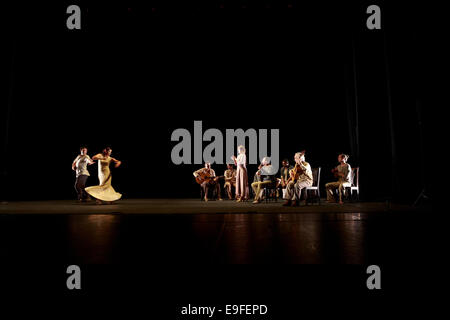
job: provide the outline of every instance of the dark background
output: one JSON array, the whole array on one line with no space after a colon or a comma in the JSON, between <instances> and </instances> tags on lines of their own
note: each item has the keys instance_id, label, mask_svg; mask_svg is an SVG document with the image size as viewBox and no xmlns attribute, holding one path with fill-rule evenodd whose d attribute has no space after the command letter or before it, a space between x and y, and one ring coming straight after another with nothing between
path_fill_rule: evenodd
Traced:
<instances>
[{"instance_id":1,"label":"dark background","mask_svg":"<svg viewBox=\"0 0 450 320\"><path fill-rule=\"evenodd\" d=\"M132 4L91 3L81 2L38 4L19 3L5 7L2 13L6 34L2 64L1 114L2 136L2 199L75 199L74 172L69 168L81 145L88 145L90 155L100 152L105 146L112 146L114 157L123 161L122 167L113 170L113 186L126 197L197 197L199 190L191 175L200 165L173 165L170 159L172 130L185 127L193 133L193 120L202 120L204 130L211 128L225 129L280 128L280 158L292 159L295 152L306 149L308 162L314 167L320 166L324 169L323 182L330 181L329 169L336 165L337 153L344 152L350 154L349 164L361 167L360 184L363 198L369 200L413 201L427 181L422 181L421 174L430 135L428 117L428 98L425 92L425 35L420 20L421 7L411 2L322 2L306 3L294 1L193 1L185 4L151 2L145 7ZM79 4L82 9L82 30L66 30L66 10L68 4ZM366 7L371 4L379 4L382 11L382 30L367 30L366 25ZM92 165L88 186L97 184L97 165ZM419 112L423 123L425 150L420 147ZM222 174L225 166L213 165L217 173ZM249 176L253 176L257 166L249 166Z\"/></svg>"}]
</instances>

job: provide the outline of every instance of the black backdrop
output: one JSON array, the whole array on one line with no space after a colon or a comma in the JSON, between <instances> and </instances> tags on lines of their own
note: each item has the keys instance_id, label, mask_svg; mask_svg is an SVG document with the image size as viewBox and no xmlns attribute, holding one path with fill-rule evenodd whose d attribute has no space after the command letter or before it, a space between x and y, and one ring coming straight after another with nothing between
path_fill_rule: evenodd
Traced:
<instances>
[{"instance_id":1,"label":"black backdrop","mask_svg":"<svg viewBox=\"0 0 450 320\"><path fill-rule=\"evenodd\" d=\"M127 3L95 5L79 1L82 11L82 31L68 31L65 25L67 3L49 4L15 4L2 12L8 36L4 41L7 55L2 62L4 85L2 92L2 117L3 153L2 159L2 199L65 199L74 197L74 175L70 168L80 145L87 144L91 156L106 146L113 147L113 156L123 161L123 166L113 170L113 186L126 197L196 197L199 192L191 174L199 165L173 165L170 160L172 130L183 127L193 132L193 120L203 120L203 129L248 128L280 128L280 158L292 158L296 151L307 149L307 159L313 167L320 166L325 170L322 182L331 179L328 172L336 163L337 152L345 152L351 155L349 162L354 166L361 166L361 186L364 199L413 199L421 191L420 168L417 159L420 144L416 106L419 102L425 118L425 134L428 135L427 98L422 91L423 81L422 35L419 26L412 24L418 14L415 6L381 2L383 30L369 30L365 27L366 9L371 2L305 4L298 2L242 2L210 1L172 5L157 3L142 7ZM95 165L90 167L89 186L97 182ZM213 166L221 174L225 166ZM251 177L256 166L250 166Z\"/></svg>"}]
</instances>

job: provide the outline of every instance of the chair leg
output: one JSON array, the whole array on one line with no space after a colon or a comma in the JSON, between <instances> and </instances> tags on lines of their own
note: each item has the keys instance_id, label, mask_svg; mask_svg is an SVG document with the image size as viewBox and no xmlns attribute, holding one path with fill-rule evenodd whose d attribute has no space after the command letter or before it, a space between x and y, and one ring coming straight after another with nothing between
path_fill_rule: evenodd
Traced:
<instances>
[{"instance_id":1,"label":"chair leg","mask_svg":"<svg viewBox=\"0 0 450 320\"><path fill-rule=\"evenodd\" d=\"M359 186L356 190L357 194L357 201L359 202L360 201L359 192Z\"/></svg>"},{"instance_id":2,"label":"chair leg","mask_svg":"<svg viewBox=\"0 0 450 320\"><path fill-rule=\"evenodd\" d=\"M318 202L320 206L321 204L320 190L319 187L317 190Z\"/></svg>"}]
</instances>

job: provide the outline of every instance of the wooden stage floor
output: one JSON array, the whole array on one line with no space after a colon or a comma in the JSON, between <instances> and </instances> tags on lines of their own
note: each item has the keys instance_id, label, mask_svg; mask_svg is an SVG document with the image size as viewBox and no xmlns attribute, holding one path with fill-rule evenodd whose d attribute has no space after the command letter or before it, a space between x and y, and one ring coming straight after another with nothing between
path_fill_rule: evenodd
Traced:
<instances>
[{"instance_id":1,"label":"wooden stage floor","mask_svg":"<svg viewBox=\"0 0 450 320\"><path fill-rule=\"evenodd\" d=\"M384 202L360 202L346 203L342 205L332 203L332 205L323 201L320 205L316 203L306 205L302 203L299 207L282 207L283 201L255 204L250 201L243 203L238 203L229 200L204 202L197 199L124 199L110 205L108 204L97 205L94 201L83 203L79 203L73 200L29 201L10 202L0 204L0 214L120 214L202 214L249 213L247 214L258 213L276 214L283 213L353 213L408 212L417 211L418 209L405 205L392 204Z\"/></svg>"},{"instance_id":2,"label":"wooden stage floor","mask_svg":"<svg viewBox=\"0 0 450 320\"><path fill-rule=\"evenodd\" d=\"M425 221L430 220L430 214L408 206L396 205L389 206L385 203L359 203L310 205L297 207L282 207L282 202L257 204L228 201L211 201L206 203L196 199L124 199L112 205L97 205L93 202L80 204L73 200L12 202L0 204L0 260L14 264L40 261L51 263L108 264L112 263L178 265L205 264L326 264L330 263L347 264L385 263L396 264L421 256Z\"/></svg>"}]
</instances>

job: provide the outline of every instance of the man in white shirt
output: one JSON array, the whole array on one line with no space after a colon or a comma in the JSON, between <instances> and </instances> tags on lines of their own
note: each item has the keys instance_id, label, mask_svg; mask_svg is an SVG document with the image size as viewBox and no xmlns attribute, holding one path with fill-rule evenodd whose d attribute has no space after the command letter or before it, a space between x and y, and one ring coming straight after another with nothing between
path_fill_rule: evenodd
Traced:
<instances>
[{"instance_id":1,"label":"man in white shirt","mask_svg":"<svg viewBox=\"0 0 450 320\"><path fill-rule=\"evenodd\" d=\"M75 187L78 197L78 201L82 202L86 201L88 197L85 191L86 183L87 179L90 175L87 166L95 163L87 154L87 147L80 147L80 153L72 163L72 170L76 171L76 176Z\"/></svg>"}]
</instances>

